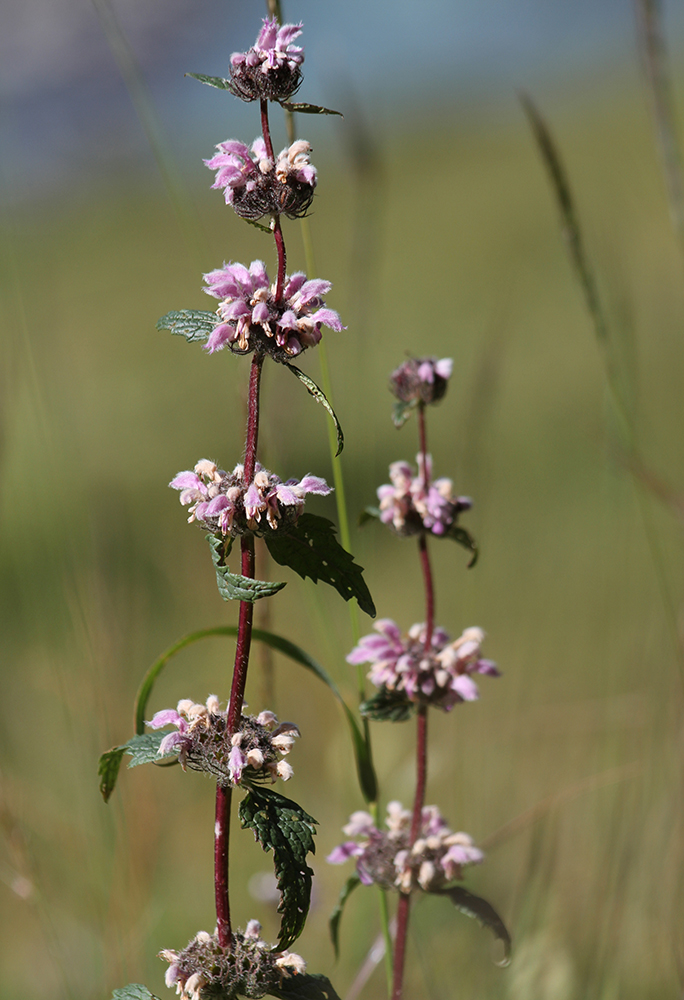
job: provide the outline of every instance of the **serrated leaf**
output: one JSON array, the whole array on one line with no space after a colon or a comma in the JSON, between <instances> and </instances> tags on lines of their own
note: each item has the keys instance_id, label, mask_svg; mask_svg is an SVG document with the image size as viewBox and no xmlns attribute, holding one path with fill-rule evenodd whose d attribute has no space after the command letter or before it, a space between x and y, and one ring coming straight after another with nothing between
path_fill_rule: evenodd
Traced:
<instances>
[{"instance_id":1,"label":"serrated leaf","mask_svg":"<svg viewBox=\"0 0 684 1000\"><path fill-rule=\"evenodd\" d=\"M471 569L477 562L479 557L479 551L477 543L471 533L464 528L458 525L452 525L448 532L446 537L451 538L472 553L471 558L466 566Z\"/></svg>"},{"instance_id":2,"label":"serrated leaf","mask_svg":"<svg viewBox=\"0 0 684 1000\"><path fill-rule=\"evenodd\" d=\"M401 428L406 421L417 404L417 400L412 400L407 402L399 400L393 405L392 416L392 421L397 428Z\"/></svg>"},{"instance_id":3,"label":"serrated leaf","mask_svg":"<svg viewBox=\"0 0 684 1000\"><path fill-rule=\"evenodd\" d=\"M98 775L100 778L100 790L105 802L107 803L115 787L119 772L123 756L126 750L126 745L121 745L112 748L101 755L98 766Z\"/></svg>"},{"instance_id":4,"label":"serrated leaf","mask_svg":"<svg viewBox=\"0 0 684 1000\"><path fill-rule=\"evenodd\" d=\"M172 334L184 336L188 342L203 342L207 341L211 333L218 323L218 319L215 313L197 310L182 310L178 311L171 311L158 320L156 326L157 330L169 330Z\"/></svg>"},{"instance_id":5,"label":"serrated leaf","mask_svg":"<svg viewBox=\"0 0 684 1000\"><path fill-rule=\"evenodd\" d=\"M354 562L354 558L337 542L335 525L327 519L313 514L302 514L294 527L286 533L274 533L263 536L269 550L277 564L289 566L303 578L309 577L315 582L322 581L334 587L346 601L354 597L361 609L371 617L375 617L376 611L373 601L363 576L363 568Z\"/></svg>"},{"instance_id":6,"label":"serrated leaf","mask_svg":"<svg viewBox=\"0 0 684 1000\"><path fill-rule=\"evenodd\" d=\"M336 905L329 918L329 929L336 960L339 958L339 927L345 904L354 889L362 883L357 873L348 878L341 891Z\"/></svg>"},{"instance_id":7,"label":"serrated leaf","mask_svg":"<svg viewBox=\"0 0 684 1000\"><path fill-rule=\"evenodd\" d=\"M403 691L393 691L383 687L374 695L361 704L359 710L365 718L375 721L387 721L400 722L408 720L416 708L415 704L409 700Z\"/></svg>"},{"instance_id":8,"label":"serrated leaf","mask_svg":"<svg viewBox=\"0 0 684 1000\"><path fill-rule=\"evenodd\" d=\"M285 366L304 384L308 391L327 411L331 417L335 426L337 438L337 450L334 457L339 456L344 446L344 437L342 429L337 417L331 405L322 389L307 375L295 366L289 363L285 362Z\"/></svg>"},{"instance_id":9,"label":"serrated leaf","mask_svg":"<svg viewBox=\"0 0 684 1000\"><path fill-rule=\"evenodd\" d=\"M191 73L189 72L183 75L197 80L202 83L217 89L226 90L233 93L232 83L229 79L202 74Z\"/></svg>"},{"instance_id":10,"label":"serrated leaf","mask_svg":"<svg viewBox=\"0 0 684 1000\"><path fill-rule=\"evenodd\" d=\"M302 102L280 102L282 107L293 113L332 115L344 117L342 113L337 111L313 104Z\"/></svg>"},{"instance_id":11,"label":"serrated leaf","mask_svg":"<svg viewBox=\"0 0 684 1000\"><path fill-rule=\"evenodd\" d=\"M296 803L270 788L253 787L239 805L239 816L242 826L252 830L257 840L265 851L273 851L275 873L281 897L278 910L282 915L277 949L282 950L292 945L304 928L309 907L313 871L306 863L307 853L316 853L313 837L317 821Z\"/></svg>"},{"instance_id":12,"label":"serrated leaf","mask_svg":"<svg viewBox=\"0 0 684 1000\"><path fill-rule=\"evenodd\" d=\"M178 750L173 750L160 759L159 750L161 742L168 733L159 731L133 736L124 746L124 751L132 756L128 764L129 769L144 764L151 763L177 755Z\"/></svg>"},{"instance_id":13,"label":"serrated leaf","mask_svg":"<svg viewBox=\"0 0 684 1000\"><path fill-rule=\"evenodd\" d=\"M359 514L358 521L359 528L371 520L380 519L380 509L372 506L368 506Z\"/></svg>"},{"instance_id":14,"label":"serrated leaf","mask_svg":"<svg viewBox=\"0 0 684 1000\"><path fill-rule=\"evenodd\" d=\"M273 595L283 589L286 582L262 581L236 574L231 573L225 562L230 552L232 545L232 539L225 539L210 534L206 536L210 546L212 559L216 572L218 590L224 600L233 600L253 602L259 599Z\"/></svg>"},{"instance_id":15,"label":"serrated leaf","mask_svg":"<svg viewBox=\"0 0 684 1000\"><path fill-rule=\"evenodd\" d=\"M327 977L319 974L300 974L283 979L280 988L275 989L270 995L285 1000L341 1000Z\"/></svg>"},{"instance_id":16,"label":"serrated leaf","mask_svg":"<svg viewBox=\"0 0 684 1000\"><path fill-rule=\"evenodd\" d=\"M141 984L128 984L127 986L113 991L112 1000L158 1000L157 996L152 994L147 987Z\"/></svg>"},{"instance_id":17,"label":"serrated leaf","mask_svg":"<svg viewBox=\"0 0 684 1000\"><path fill-rule=\"evenodd\" d=\"M432 890L432 894L448 897L456 908L466 915L477 920L480 925L491 930L495 937L503 943L504 949L504 960L498 964L505 965L509 962L512 944L510 935L503 921L495 909L485 900L471 893L460 885L456 887Z\"/></svg>"}]
</instances>

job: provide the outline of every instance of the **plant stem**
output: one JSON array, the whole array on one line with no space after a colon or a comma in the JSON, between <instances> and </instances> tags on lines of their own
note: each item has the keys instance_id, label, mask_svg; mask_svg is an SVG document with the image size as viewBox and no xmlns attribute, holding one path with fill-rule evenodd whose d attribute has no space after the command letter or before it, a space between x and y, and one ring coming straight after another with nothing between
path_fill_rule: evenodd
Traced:
<instances>
[{"instance_id":1,"label":"plant stem","mask_svg":"<svg viewBox=\"0 0 684 1000\"><path fill-rule=\"evenodd\" d=\"M278 260L277 278L274 298L277 303L282 298L286 268L286 250L279 215L274 215L272 219L272 229L276 245ZM275 164L275 159L270 131L268 112L268 100L261 99L260 107L262 132L268 158Z\"/></svg>"},{"instance_id":2,"label":"plant stem","mask_svg":"<svg viewBox=\"0 0 684 1000\"><path fill-rule=\"evenodd\" d=\"M215 896L219 942L226 950L232 947L232 936L230 916L228 863L229 847L230 810L232 793L231 787L218 785L216 796L215 829ZM240 604L236 651L227 720L228 733L232 735L238 730L242 712L251 643L254 603L243 600ZM247 485L253 481L255 472L259 422L259 392L264 355L255 352L252 357L248 397L248 411L243 480ZM253 535L247 534L240 537L242 575L253 578L255 574L255 548Z\"/></svg>"},{"instance_id":3,"label":"plant stem","mask_svg":"<svg viewBox=\"0 0 684 1000\"><path fill-rule=\"evenodd\" d=\"M225 786L218 785L216 796L214 861L215 871L215 900L217 920L217 927L219 944L224 948L230 948L232 941L232 933L230 917L228 873L228 863L230 820L230 810L232 794L231 785Z\"/></svg>"}]
</instances>

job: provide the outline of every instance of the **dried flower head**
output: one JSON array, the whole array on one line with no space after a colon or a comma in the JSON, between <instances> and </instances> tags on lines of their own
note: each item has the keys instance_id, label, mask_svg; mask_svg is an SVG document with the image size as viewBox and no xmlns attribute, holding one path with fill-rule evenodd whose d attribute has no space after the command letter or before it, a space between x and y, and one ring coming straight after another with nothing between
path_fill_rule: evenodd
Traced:
<instances>
[{"instance_id":1,"label":"dried flower head","mask_svg":"<svg viewBox=\"0 0 684 1000\"><path fill-rule=\"evenodd\" d=\"M224 1000L235 997L260 998L280 990L285 979L305 972L306 964L300 956L288 951L281 952L273 951L267 943L261 939L261 926L257 920L250 920L244 932L237 931L233 934L230 950L220 946L216 932L212 935L201 930L180 953L166 948L158 955L170 964L164 977L167 987L176 989L182 1000L199 1000L202 995L220 996Z\"/></svg>"},{"instance_id":2,"label":"dried flower head","mask_svg":"<svg viewBox=\"0 0 684 1000\"><path fill-rule=\"evenodd\" d=\"M447 711L460 702L477 700L480 692L471 675L476 673L499 677L498 669L492 661L481 658L480 649L485 633L476 627L466 629L458 639L451 643L447 632L440 627L433 630L429 652L425 651L425 624L413 624L406 637L402 635L396 623L390 619L382 619L374 623L375 633L363 637L346 658L350 664L371 663L372 667L367 677L381 690L403 694L407 702L431 705Z\"/></svg>"},{"instance_id":3,"label":"dried flower head","mask_svg":"<svg viewBox=\"0 0 684 1000\"><path fill-rule=\"evenodd\" d=\"M453 360L449 358L438 359L434 357L410 358L397 368L390 377L390 390L402 403L413 404L421 402L427 404L436 402L444 396L453 367Z\"/></svg>"},{"instance_id":4,"label":"dried flower head","mask_svg":"<svg viewBox=\"0 0 684 1000\"><path fill-rule=\"evenodd\" d=\"M302 24L287 24L280 26L274 17L265 20L255 43L246 53L232 53L230 63L231 89L234 95L247 102L263 99L282 102L293 95L301 84L301 65L304 60L304 52L302 48L291 43L301 34Z\"/></svg>"},{"instance_id":5,"label":"dried flower head","mask_svg":"<svg viewBox=\"0 0 684 1000\"><path fill-rule=\"evenodd\" d=\"M213 534L234 537L248 532L258 534L289 528L295 524L303 508L306 494L328 495L332 490L323 479L310 475L304 476L302 480L290 479L285 482L257 463L253 482L245 484L243 464L238 464L230 474L217 468L216 463L203 459L198 462L192 471L181 471L168 485L180 491L180 503L189 506L189 522L196 521Z\"/></svg>"},{"instance_id":6,"label":"dried flower head","mask_svg":"<svg viewBox=\"0 0 684 1000\"><path fill-rule=\"evenodd\" d=\"M297 725L289 722L279 723L273 712L265 711L256 716L241 716L239 730L231 735L227 725L227 711L220 711L219 700L215 695L210 695L205 705L194 703L190 700L181 700L175 709L166 709L156 713L148 725L155 730L170 725L176 726L176 730L166 735L160 745L158 753L162 757L177 752L181 766L210 774L222 785L239 785L243 778L248 782L268 780L274 782L279 777L287 781L293 774L292 767L283 759L289 752L295 740L300 734Z\"/></svg>"},{"instance_id":7,"label":"dried flower head","mask_svg":"<svg viewBox=\"0 0 684 1000\"><path fill-rule=\"evenodd\" d=\"M484 856L467 834L450 830L436 806L427 806L422 809L421 822L418 837L411 848L410 841L411 814L398 802L390 802L387 807L386 830L378 830L370 814L360 811L353 814L343 831L347 836L361 838L339 844L326 859L330 864L341 864L350 858L355 858L358 876L364 885L377 884L386 889L394 888L406 894L419 889L428 892L438 890L447 884L463 877L462 871L465 866L482 862Z\"/></svg>"},{"instance_id":8,"label":"dried flower head","mask_svg":"<svg viewBox=\"0 0 684 1000\"><path fill-rule=\"evenodd\" d=\"M204 275L208 287L204 291L221 301L216 311L220 321L210 335L205 347L211 354L227 346L235 353L245 354L255 350L267 353L277 361L286 362L321 340L321 325L341 332L343 328L338 313L325 307L323 299L332 286L328 281L317 279L307 280L305 273L298 272L285 279L282 297L276 301L276 284L269 286L269 280L263 261L253 261L248 270L243 264L230 264Z\"/></svg>"},{"instance_id":9,"label":"dried flower head","mask_svg":"<svg viewBox=\"0 0 684 1000\"><path fill-rule=\"evenodd\" d=\"M380 486L377 490L381 521L392 526L400 536L410 536L426 530L436 536L444 536L456 525L459 513L472 507L472 500L464 496L453 496L453 482L446 478L432 480L432 461L429 455L424 466L422 454L417 454L418 476L408 462L400 461L391 464L389 470L391 483Z\"/></svg>"},{"instance_id":10,"label":"dried flower head","mask_svg":"<svg viewBox=\"0 0 684 1000\"><path fill-rule=\"evenodd\" d=\"M210 159L203 161L208 168L217 171L213 189L224 189L225 202L231 205L240 217L256 220L267 214L274 215L284 214L290 218L299 218L305 215L311 205L317 180L317 171L309 161L310 145L304 140L299 140L282 150L275 162L268 156L263 138L259 137L252 144L251 149L236 139L218 144L216 154Z\"/></svg>"}]
</instances>

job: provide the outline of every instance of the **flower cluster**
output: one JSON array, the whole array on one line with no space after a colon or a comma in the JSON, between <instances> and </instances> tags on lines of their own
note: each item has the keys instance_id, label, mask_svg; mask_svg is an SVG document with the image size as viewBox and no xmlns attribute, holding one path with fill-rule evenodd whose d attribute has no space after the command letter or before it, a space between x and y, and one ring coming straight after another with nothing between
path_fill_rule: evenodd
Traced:
<instances>
[{"instance_id":1,"label":"flower cluster","mask_svg":"<svg viewBox=\"0 0 684 1000\"><path fill-rule=\"evenodd\" d=\"M331 288L330 282L319 279L307 280L305 273L298 272L285 279L282 296L276 300L276 285L271 285L263 261L253 261L248 270L243 264L230 263L203 276L209 287L203 290L220 301L217 312L220 321L210 334L206 348L211 354L227 345L236 353L248 353L256 349L269 354L277 361L285 362L320 341L322 324L339 332L343 329L338 313L325 307L323 297Z\"/></svg>"},{"instance_id":2,"label":"flower cluster","mask_svg":"<svg viewBox=\"0 0 684 1000\"><path fill-rule=\"evenodd\" d=\"M336 847L327 858L328 863L341 864L350 858L355 858L358 876L364 885L377 884L384 888L393 888L407 894L419 888L427 892L438 890L450 882L462 878L462 867L482 862L484 856L467 834L450 830L436 806L427 806L422 809L420 829L414 844L410 845L411 814L398 802L390 802L387 808L386 831L377 829L369 813L361 811L353 813L343 831L347 836L361 838L357 841L348 841Z\"/></svg>"},{"instance_id":3,"label":"flower cluster","mask_svg":"<svg viewBox=\"0 0 684 1000\"><path fill-rule=\"evenodd\" d=\"M310 144L301 139L281 151L275 162L268 156L264 139L260 136L252 144L251 149L239 140L231 140L218 144L216 154L210 159L203 161L208 168L217 171L213 189L224 189L225 202L232 206L238 215L249 220L256 220L266 214L276 215L283 214L290 218L299 218L306 214L312 202L318 174L309 160Z\"/></svg>"},{"instance_id":4,"label":"flower cluster","mask_svg":"<svg viewBox=\"0 0 684 1000\"><path fill-rule=\"evenodd\" d=\"M390 377L390 390L402 403L416 403L421 402L427 404L435 402L444 396L453 367L453 360L449 358L438 359L434 357L418 358L410 358L397 368Z\"/></svg>"},{"instance_id":5,"label":"flower cluster","mask_svg":"<svg viewBox=\"0 0 684 1000\"><path fill-rule=\"evenodd\" d=\"M158 955L170 964L164 976L167 987L176 989L182 1000L198 1000L207 993L227 998L237 997L260 998L280 989L284 979L306 972L306 962L298 955L291 952L275 952L260 938L261 926L257 920L250 920L244 932L234 932L230 951L220 946L217 935L200 931L180 953L166 948Z\"/></svg>"},{"instance_id":6,"label":"flower cluster","mask_svg":"<svg viewBox=\"0 0 684 1000\"><path fill-rule=\"evenodd\" d=\"M499 676L499 672L494 662L481 658L480 649L485 633L476 627L466 629L458 639L451 643L447 633L441 627L433 630L429 651L425 651L425 624L414 624L404 638L395 622L390 619L381 619L374 624L375 634L365 635L347 657L347 661L352 664L371 663L372 667L368 675L373 684L384 690L403 693L409 702L432 705L448 712L455 704L478 699L479 691L471 675L475 673Z\"/></svg>"},{"instance_id":7,"label":"flower cluster","mask_svg":"<svg viewBox=\"0 0 684 1000\"><path fill-rule=\"evenodd\" d=\"M263 100L284 101L294 94L301 82L301 65L304 60L304 53L302 48L291 43L301 34L302 25L287 24L280 26L274 17L265 20L254 45L246 53L232 53L230 63L231 84L230 88L234 95L245 101Z\"/></svg>"},{"instance_id":8,"label":"flower cluster","mask_svg":"<svg viewBox=\"0 0 684 1000\"><path fill-rule=\"evenodd\" d=\"M306 494L328 495L332 490L323 479L310 475L304 476L302 480L290 479L285 482L257 463L253 481L247 485L244 480L244 467L239 463L230 474L221 470L211 461L202 458L195 466L193 471L187 470L179 473L168 486L180 491L180 503L189 506L189 522L196 521L213 534L236 536L247 532L260 533L270 530L287 529L295 524L303 508Z\"/></svg>"},{"instance_id":9,"label":"flower cluster","mask_svg":"<svg viewBox=\"0 0 684 1000\"><path fill-rule=\"evenodd\" d=\"M424 466L422 453L417 456L418 476L408 462L402 461L391 463L389 470L391 484L384 484L377 489L381 519L383 523L390 524L399 535L406 536L416 534L424 530L438 536L446 535L456 523L460 512L470 509L472 502L470 498L462 496L453 496L453 484L450 479L444 478L432 481L432 463L429 454Z\"/></svg>"},{"instance_id":10,"label":"flower cluster","mask_svg":"<svg viewBox=\"0 0 684 1000\"><path fill-rule=\"evenodd\" d=\"M244 776L250 781L286 779L292 778L293 770L289 763L280 758L288 754L295 740L300 734L297 725L289 722L279 723L273 712L263 711L257 717L242 715L238 731L231 735L227 726L227 712L220 710L219 699L214 695L210 695L205 705L194 703L188 699L179 701L176 709L166 709L156 713L148 725L155 730L170 725L176 726L176 731L168 733L161 742L158 753L162 757L177 752L181 766L212 774L220 785L238 785Z\"/></svg>"}]
</instances>

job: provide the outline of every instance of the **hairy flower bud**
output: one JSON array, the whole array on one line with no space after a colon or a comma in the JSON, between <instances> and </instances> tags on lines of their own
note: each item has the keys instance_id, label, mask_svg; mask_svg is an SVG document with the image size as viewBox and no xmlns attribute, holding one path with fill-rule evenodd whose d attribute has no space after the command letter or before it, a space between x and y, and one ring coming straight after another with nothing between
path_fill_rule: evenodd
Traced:
<instances>
[{"instance_id":1,"label":"hairy flower bud","mask_svg":"<svg viewBox=\"0 0 684 1000\"><path fill-rule=\"evenodd\" d=\"M446 391L448 380L452 373L453 361L449 358L438 359L434 357L410 358L397 368L390 377L390 390L403 403L434 403L443 397Z\"/></svg>"},{"instance_id":2,"label":"hairy flower bud","mask_svg":"<svg viewBox=\"0 0 684 1000\"><path fill-rule=\"evenodd\" d=\"M239 785L245 776L248 781L269 780L274 783L278 777L287 780L294 774L291 766L280 758L288 754L300 731L294 723L283 723L272 733L273 726L277 726L277 718L270 712L261 713L258 717L242 715L238 732L229 735L227 724L227 711L220 711L217 696L210 695L205 706L196 704L186 699L178 703L177 710L167 709L158 712L147 725L154 729L160 729L167 725L174 725L177 731L168 733L159 746L159 756L166 756L177 751L181 766L211 774L220 785ZM282 735L287 732L287 741Z\"/></svg>"},{"instance_id":3,"label":"hairy flower bud","mask_svg":"<svg viewBox=\"0 0 684 1000\"><path fill-rule=\"evenodd\" d=\"M293 95L301 84L301 65L304 60L304 53L302 48L291 43L301 34L302 25L287 24L280 26L274 17L263 21L263 26L253 46L246 53L232 53L230 62L231 90L234 95L247 102L263 99L283 102Z\"/></svg>"},{"instance_id":4,"label":"hairy flower bud","mask_svg":"<svg viewBox=\"0 0 684 1000\"><path fill-rule=\"evenodd\" d=\"M223 948L219 943L217 935L202 931L180 952L162 950L158 956L170 963L164 980L169 988L175 988L181 1000L200 1000L201 994L227 998L244 997L256 1000L267 995L279 995L284 979L304 973L307 965L301 956L289 951L276 952L260 937L261 926L257 920L250 920L244 932L237 931L233 934L230 948Z\"/></svg>"}]
</instances>

